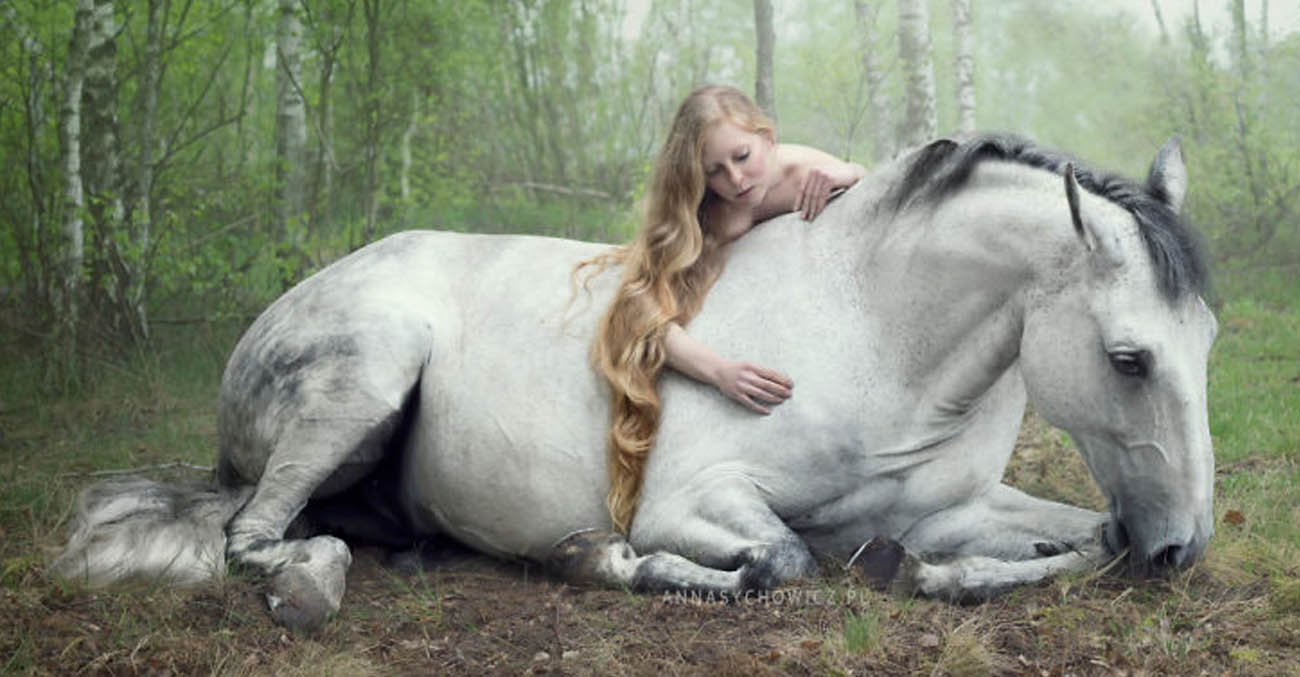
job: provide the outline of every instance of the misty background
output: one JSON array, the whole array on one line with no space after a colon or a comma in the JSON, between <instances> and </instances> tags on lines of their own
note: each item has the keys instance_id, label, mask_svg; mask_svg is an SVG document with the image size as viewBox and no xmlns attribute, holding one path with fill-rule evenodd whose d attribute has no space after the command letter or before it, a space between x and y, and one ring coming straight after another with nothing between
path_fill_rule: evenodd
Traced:
<instances>
[{"instance_id":1,"label":"misty background","mask_svg":"<svg viewBox=\"0 0 1300 677\"><path fill-rule=\"evenodd\" d=\"M1019 133L1139 179L1164 139L1180 135L1190 171L1188 214L1207 236L1222 294L1242 293L1256 274L1294 275L1300 243L1293 204L1300 189L1297 98L1300 87L1300 11L1291 3L1233 0L1166 0L1065 3L1042 0L808 0L499 0L488 2L389 0L76 0L0 1L0 148L8 171L0 175L0 326L11 361L37 355L44 387L65 390L118 359L157 347L170 329L219 322L244 323L295 281L369 241L405 228L531 233L615 242L627 240L638 225L637 202L671 116L683 95L702 83L730 83L755 96L776 118L780 139L815 146L870 167L925 139L977 129Z\"/></svg>"}]
</instances>

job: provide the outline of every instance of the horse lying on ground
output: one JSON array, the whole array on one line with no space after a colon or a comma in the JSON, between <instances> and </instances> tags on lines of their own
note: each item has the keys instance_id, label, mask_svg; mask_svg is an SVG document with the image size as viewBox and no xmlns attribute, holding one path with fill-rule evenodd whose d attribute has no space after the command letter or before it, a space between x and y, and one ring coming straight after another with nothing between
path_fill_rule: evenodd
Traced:
<instances>
[{"instance_id":1,"label":"horse lying on ground","mask_svg":"<svg viewBox=\"0 0 1300 677\"><path fill-rule=\"evenodd\" d=\"M1202 298L1206 274L1195 236L1177 216L1187 185L1181 150L1172 140L1158 152L1145 185L1087 170L1019 138L987 136L960 143L940 140L872 173L807 224L792 215L770 220L730 246L727 267L689 331L722 354L743 355L791 375L799 393L766 417L755 416L702 385L669 372L662 376L663 416L630 535L612 534L604 503L607 391L587 360L592 333L620 272L605 270L574 296L569 271L606 245L533 237L411 232L394 235L347 256L284 294L249 327L228 361L220 396L217 486L189 489L136 480L98 485L83 494L77 528L54 570L97 585L139 575L189 582L220 574L227 561L268 577L268 601L278 622L311 631L339 608L351 552L335 535L286 538L288 525L303 511L325 529L397 545L442 534L491 555L552 563L564 576L642 591L692 590L730 597L816 573L815 551L845 560L872 538L901 543L908 555L896 572L901 584L922 594L975 600L1059 572L1092 569L1127 548L1131 563L1148 571L1178 569L1199 558L1212 534L1213 455L1206 410L1206 364L1217 324ZM1069 432L1110 505L1105 514L1031 497L1001 482L1028 401L1049 422Z\"/></svg>"}]
</instances>

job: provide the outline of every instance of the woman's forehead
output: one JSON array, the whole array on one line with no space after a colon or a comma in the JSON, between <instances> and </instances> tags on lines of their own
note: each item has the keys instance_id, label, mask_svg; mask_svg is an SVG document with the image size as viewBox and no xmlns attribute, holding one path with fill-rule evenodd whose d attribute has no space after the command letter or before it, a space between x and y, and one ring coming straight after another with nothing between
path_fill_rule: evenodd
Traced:
<instances>
[{"instance_id":1,"label":"woman's forehead","mask_svg":"<svg viewBox=\"0 0 1300 677\"><path fill-rule=\"evenodd\" d=\"M720 160L724 159L737 149L754 142L758 135L727 119L723 119L706 129L703 138L701 157L706 164L711 160Z\"/></svg>"}]
</instances>

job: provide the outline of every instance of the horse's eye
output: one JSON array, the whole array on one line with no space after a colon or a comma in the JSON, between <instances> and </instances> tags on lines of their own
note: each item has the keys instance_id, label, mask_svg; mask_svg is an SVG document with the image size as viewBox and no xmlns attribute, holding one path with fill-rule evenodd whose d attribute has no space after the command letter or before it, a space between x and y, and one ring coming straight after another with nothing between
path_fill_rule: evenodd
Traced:
<instances>
[{"instance_id":1,"label":"horse's eye","mask_svg":"<svg viewBox=\"0 0 1300 677\"><path fill-rule=\"evenodd\" d=\"M1148 376L1150 356L1147 351L1139 351L1126 350L1112 352L1108 355L1112 366L1117 372L1126 376L1137 378L1143 378Z\"/></svg>"}]
</instances>

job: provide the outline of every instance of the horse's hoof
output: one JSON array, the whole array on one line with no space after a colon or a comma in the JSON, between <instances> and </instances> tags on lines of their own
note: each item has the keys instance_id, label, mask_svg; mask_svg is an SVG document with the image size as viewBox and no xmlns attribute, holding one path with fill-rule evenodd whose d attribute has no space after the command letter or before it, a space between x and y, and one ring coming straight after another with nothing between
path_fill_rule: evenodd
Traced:
<instances>
[{"instance_id":1,"label":"horse's hoof","mask_svg":"<svg viewBox=\"0 0 1300 677\"><path fill-rule=\"evenodd\" d=\"M345 589L346 571L351 562L351 555L343 541L327 536L320 536L306 542L308 552L303 559L285 566L269 580L270 590L266 596L273 619L279 624L298 634L310 635L318 631L338 612Z\"/></svg>"},{"instance_id":2,"label":"horse's hoof","mask_svg":"<svg viewBox=\"0 0 1300 677\"><path fill-rule=\"evenodd\" d=\"M876 590L884 590L891 587L895 582L907 556L904 547L896 541L881 537L875 537L864 545L856 556L853 562L867 582Z\"/></svg>"},{"instance_id":3,"label":"horse's hoof","mask_svg":"<svg viewBox=\"0 0 1300 677\"><path fill-rule=\"evenodd\" d=\"M562 580L572 583L587 584L608 582L619 563L634 560L635 553L622 535L593 529L573 533L558 542L552 549L546 561L546 568Z\"/></svg>"}]
</instances>

